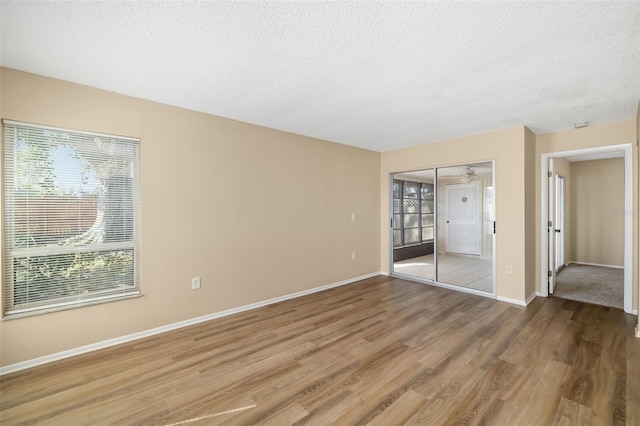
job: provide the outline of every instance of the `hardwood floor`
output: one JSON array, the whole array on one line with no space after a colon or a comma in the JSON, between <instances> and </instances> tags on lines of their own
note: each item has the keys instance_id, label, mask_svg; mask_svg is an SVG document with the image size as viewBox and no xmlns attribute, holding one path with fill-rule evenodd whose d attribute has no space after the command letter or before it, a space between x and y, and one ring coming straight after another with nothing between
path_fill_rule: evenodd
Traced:
<instances>
[{"instance_id":1,"label":"hardwood floor","mask_svg":"<svg viewBox=\"0 0 640 426\"><path fill-rule=\"evenodd\" d=\"M527 309L486 298L380 275L360 282L216 320L1 377L0 421L3 425L24 424L74 425L91 424L207 425L212 424L241 425L259 423L275 425L303 424L326 425L458 424L527 425L568 424L640 424L640 340L632 336L637 318L615 309L552 298L536 298Z\"/></svg>"}]
</instances>

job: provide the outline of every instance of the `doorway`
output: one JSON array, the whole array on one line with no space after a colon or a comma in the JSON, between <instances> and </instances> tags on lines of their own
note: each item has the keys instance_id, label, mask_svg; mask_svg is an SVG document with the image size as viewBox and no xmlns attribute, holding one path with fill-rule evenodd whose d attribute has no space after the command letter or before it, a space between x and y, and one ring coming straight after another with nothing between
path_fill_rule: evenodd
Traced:
<instances>
[{"instance_id":1,"label":"doorway","mask_svg":"<svg viewBox=\"0 0 640 426\"><path fill-rule=\"evenodd\" d=\"M555 294L560 297L623 308L625 312L632 313L632 218L632 168L631 145L618 145L613 146L543 154L541 158L542 172L541 197L541 296ZM558 285L566 285L567 281L573 285L568 295ZM616 167L598 175L594 170L602 167ZM605 183L601 179L610 179L615 174L617 183ZM616 279L619 284L606 290L603 285L612 286ZM616 292L620 298L617 302L610 295ZM617 193L614 203L609 193ZM600 284L597 276L605 277ZM566 175L567 167L574 171ZM591 181L584 181L586 175ZM572 235L569 242L567 234Z\"/></svg>"},{"instance_id":2,"label":"doorway","mask_svg":"<svg viewBox=\"0 0 640 426\"><path fill-rule=\"evenodd\" d=\"M472 293L491 296L495 294L494 263L494 183L493 162L486 162L395 173L391 175L392 197L392 212L391 273L402 277Z\"/></svg>"}]
</instances>

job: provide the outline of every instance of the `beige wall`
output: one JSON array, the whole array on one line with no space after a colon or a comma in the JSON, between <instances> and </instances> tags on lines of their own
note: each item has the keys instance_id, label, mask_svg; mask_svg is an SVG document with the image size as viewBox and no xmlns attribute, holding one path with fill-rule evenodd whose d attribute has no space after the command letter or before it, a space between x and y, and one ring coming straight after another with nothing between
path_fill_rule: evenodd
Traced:
<instances>
[{"instance_id":1,"label":"beige wall","mask_svg":"<svg viewBox=\"0 0 640 426\"><path fill-rule=\"evenodd\" d=\"M632 144L633 182L638 182L638 147L635 143L637 127L636 120L633 119L595 125L584 128L545 133L536 135L536 213L536 235L540 236L540 211L541 205L540 192L541 154L567 151L604 146L624 144ZM638 253L638 185L634 185L633 192L633 253ZM633 255L633 296L632 300L633 309L638 309L638 255ZM540 292L540 238L536 238L536 289Z\"/></svg>"},{"instance_id":2,"label":"beige wall","mask_svg":"<svg viewBox=\"0 0 640 426\"><path fill-rule=\"evenodd\" d=\"M141 278L143 297L76 309L0 322L1 362L3 366L260 301L380 271L380 153L359 149L102 91L88 87L1 68L1 118L48 125L137 137L141 138ZM193 275L202 277L202 290L192 291L189 284ZM357 261L351 261L351 251L358 252ZM357 221L351 222L351 212L357 213Z\"/></svg>"},{"instance_id":3,"label":"beige wall","mask_svg":"<svg viewBox=\"0 0 640 426\"><path fill-rule=\"evenodd\" d=\"M389 202L389 177L391 173L437 167L489 161L495 160L496 234L496 284L498 297L506 298L524 302L527 296L527 289L533 288L534 284L525 282L534 278L534 272L525 268L531 268L532 262L526 260L526 255L535 242L525 242L526 232L525 195L527 191L533 191L533 183L524 167L526 152L530 152L531 137L527 136L525 141L525 128L521 126L513 128L399 150L382 153L380 182L381 188L381 246L380 257L383 271L388 272L390 267ZM512 265L513 274L506 274L506 265Z\"/></svg>"},{"instance_id":4,"label":"beige wall","mask_svg":"<svg viewBox=\"0 0 640 426\"><path fill-rule=\"evenodd\" d=\"M590 263L624 267L624 158L611 159L577 162L571 163L572 188L571 207L571 216L568 222L571 228L571 244L572 248L570 261Z\"/></svg>"},{"instance_id":5,"label":"beige wall","mask_svg":"<svg viewBox=\"0 0 640 426\"><path fill-rule=\"evenodd\" d=\"M389 271L389 173L434 167L495 160L497 296L523 302L540 284L540 154L638 141L640 118L579 129L535 135L523 126L380 154L261 127L6 69L0 69L0 117L9 119L141 138L142 238L141 256L142 298L0 322L0 365L4 366L109 339L379 271ZM634 253L638 253L638 186L634 187ZM638 254L634 258L634 308L638 307ZM202 290L189 290L191 276L202 276ZM634 148L634 182L638 182L638 144ZM351 251L358 251L358 261L351 261ZM505 273L506 265L512 265L513 274ZM350 221L351 212L357 213L357 222Z\"/></svg>"}]
</instances>

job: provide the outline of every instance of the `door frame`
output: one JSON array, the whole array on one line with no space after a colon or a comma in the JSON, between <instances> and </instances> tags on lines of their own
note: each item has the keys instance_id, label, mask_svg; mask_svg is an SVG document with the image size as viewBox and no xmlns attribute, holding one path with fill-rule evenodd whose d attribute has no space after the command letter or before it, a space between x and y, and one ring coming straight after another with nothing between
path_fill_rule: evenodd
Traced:
<instances>
[{"instance_id":1,"label":"door frame","mask_svg":"<svg viewBox=\"0 0 640 426\"><path fill-rule=\"evenodd\" d=\"M546 287L548 294L553 294L555 287L555 262L556 256L555 252L556 246L556 233L551 231L555 228L550 225L552 221L551 219L552 213L555 217L555 203L556 199L555 190L556 189L554 180L555 172L555 166L554 157L552 157L547 160L548 166L546 185L547 189L547 200L548 204L546 209L548 218L544 225L547 230L546 246L547 244L547 270L545 274L547 281ZM552 271L549 275L548 271Z\"/></svg>"},{"instance_id":2,"label":"door frame","mask_svg":"<svg viewBox=\"0 0 640 426\"><path fill-rule=\"evenodd\" d=\"M554 265L556 273L560 272L561 268L565 267L567 262L566 255L566 227L567 223L566 218L566 205L567 195L566 191L567 187L566 177L557 173L553 175L555 183L555 218L556 222L554 227L555 229L555 265ZM560 266L558 261L560 254L561 256L562 263ZM560 223L558 223L558 214L561 213ZM561 198L559 195L559 189L561 189ZM560 251L557 247L561 247Z\"/></svg>"},{"instance_id":3,"label":"door frame","mask_svg":"<svg viewBox=\"0 0 640 426\"><path fill-rule=\"evenodd\" d=\"M548 255L548 271L552 271L548 278L548 293L552 294L555 289L555 278L558 271L557 258L558 260L558 240L561 238L565 240L563 247L563 251L565 251L565 264L566 262L566 183L566 178L560 175L556 172L554 159L559 157L552 157L548 159L549 168L548 177L548 211L550 221L552 226L547 225L548 235L547 233ZM558 210L558 183L561 176L564 184L563 204L564 202L563 223L561 227L559 227L557 222ZM557 228L561 228L561 236L556 232Z\"/></svg>"},{"instance_id":4,"label":"door frame","mask_svg":"<svg viewBox=\"0 0 640 426\"><path fill-rule=\"evenodd\" d=\"M617 151L624 151L624 174L625 178L624 201L625 218L624 223L624 312L636 314L632 307L633 248L633 171L632 144L614 145L555 152L541 154L541 199L540 246L540 296L545 297L549 295L548 281L549 259L548 229L549 215L549 189L548 176L550 169L548 161L552 158L589 154L602 154Z\"/></svg>"}]
</instances>

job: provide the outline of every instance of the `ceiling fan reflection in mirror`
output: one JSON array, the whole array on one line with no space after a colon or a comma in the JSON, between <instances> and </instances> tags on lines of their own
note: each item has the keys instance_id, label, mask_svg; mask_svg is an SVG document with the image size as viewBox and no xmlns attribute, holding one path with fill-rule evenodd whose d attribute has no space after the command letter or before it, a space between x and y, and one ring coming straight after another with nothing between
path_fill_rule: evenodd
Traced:
<instances>
[{"instance_id":1,"label":"ceiling fan reflection in mirror","mask_svg":"<svg viewBox=\"0 0 640 426\"><path fill-rule=\"evenodd\" d=\"M472 166L466 166L464 170L460 173L461 177L461 181L464 183L470 183L473 179L476 173L471 167Z\"/></svg>"}]
</instances>

